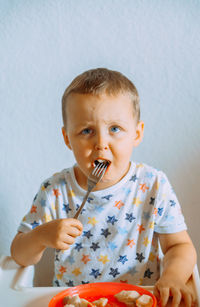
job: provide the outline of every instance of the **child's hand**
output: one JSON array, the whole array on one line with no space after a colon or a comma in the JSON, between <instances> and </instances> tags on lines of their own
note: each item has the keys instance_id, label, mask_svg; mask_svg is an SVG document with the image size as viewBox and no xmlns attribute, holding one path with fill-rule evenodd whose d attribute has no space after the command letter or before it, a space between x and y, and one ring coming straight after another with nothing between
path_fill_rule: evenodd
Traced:
<instances>
[{"instance_id":1,"label":"child's hand","mask_svg":"<svg viewBox=\"0 0 200 307\"><path fill-rule=\"evenodd\" d=\"M81 235L83 227L80 221L75 219L57 219L49 222L41 226L39 232L40 230L39 236L41 244L46 247L51 247L56 249L65 250L69 249L70 245L72 245L75 241L76 237Z\"/></svg>"},{"instance_id":2,"label":"child's hand","mask_svg":"<svg viewBox=\"0 0 200 307\"><path fill-rule=\"evenodd\" d=\"M172 303L170 306L174 307L178 307L182 298L184 301L184 305L185 307L189 307L193 306L195 299L194 295L185 284L179 279L174 279L174 275L171 279L163 277L160 278L155 285L154 291L154 295L156 296L158 301L162 307L166 306L166 305L168 301L169 297L172 297Z\"/></svg>"}]
</instances>

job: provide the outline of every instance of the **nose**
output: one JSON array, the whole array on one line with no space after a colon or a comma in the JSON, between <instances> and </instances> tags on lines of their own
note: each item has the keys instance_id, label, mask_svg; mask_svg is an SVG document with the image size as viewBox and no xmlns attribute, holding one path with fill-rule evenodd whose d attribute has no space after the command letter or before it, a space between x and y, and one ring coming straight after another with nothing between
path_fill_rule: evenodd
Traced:
<instances>
[{"instance_id":1,"label":"nose","mask_svg":"<svg viewBox=\"0 0 200 307\"><path fill-rule=\"evenodd\" d=\"M107 138L105 136L98 134L97 136L96 134L95 143L95 150L104 150L108 149L108 145Z\"/></svg>"}]
</instances>

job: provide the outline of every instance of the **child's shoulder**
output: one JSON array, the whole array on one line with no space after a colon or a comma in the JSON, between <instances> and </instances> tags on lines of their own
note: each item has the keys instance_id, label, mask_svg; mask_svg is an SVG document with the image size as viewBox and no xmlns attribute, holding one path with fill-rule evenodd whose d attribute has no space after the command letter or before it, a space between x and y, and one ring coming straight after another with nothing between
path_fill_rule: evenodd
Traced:
<instances>
[{"instance_id":1,"label":"child's shoulder","mask_svg":"<svg viewBox=\"0 0 200 307\"><path fill-rule=\"evenodd\" d=\"M135 173L137 177L137 178L144 179L153 180L153 181L157 180L158 181L163 180L165 179L166 181L166 176L164 172L163 171L156 168L145 163L137 162L133 162L133 163L135 167Z\"/></svg>"},{"instance_id":2,"label":"child's shoulder","mask_svg":"<svg viewBox=\"0 0 200 307\"><path fill-rule=\"evenodd\" d=\"M69 178L68 174L72 173L71 172L71 168L66 168L68 169L63 169L62 171L54 173L52 176L43 181L41 185L41 189L46 191L47 192L49 190L55 189L67 184L67 178Z\"/></svg>"}]
</instances>

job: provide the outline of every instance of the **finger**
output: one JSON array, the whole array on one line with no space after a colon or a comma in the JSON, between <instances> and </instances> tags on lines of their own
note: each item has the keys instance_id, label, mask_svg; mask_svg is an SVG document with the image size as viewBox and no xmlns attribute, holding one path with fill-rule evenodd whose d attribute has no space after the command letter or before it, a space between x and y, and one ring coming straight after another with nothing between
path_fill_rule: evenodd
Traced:
<instances>
[{"instance_id":1,"label":"finger","mask_svg":"<svg viewBox=\"0 0 200 307\"><path fill-rule=\"evenodd\" d=\"M174 288L171 288L171 294L173 298L172 301L172 306L174 307L178 307L181 301L182 297L182 295L180 291Z\"/></svg>"},{"instance_id":2,"label":"finger","mask_svg":"<svg viewBox=\"0 0 200 307\"><path fill-rule=\"evenodd\" d=\"M161 306L159 305L160 303L160 293L156 285L154 287L153 293L157 300L158 306Z\"/></svg>"},{"instance_id":3,"label":"finger","mask_svg":"<svg viewBox=\"0 0 200 307\"><path fill-rule=\"evenodd\" d=\"M191 307L192 305L193 300L192 293L191 293L188 291L183 290L182 292L182 296L184 300L185 304L186 307Z\"/></svg>"},{"instance_id":4,"label":"finger","mask_svg":"<svg viewBox=\"0 0 200 307\"><path fill-rule=\"evenodd\" d=\"M68 223L72 226L76 227L77 228L82 232L83 228L83 225L82 224L79 220L71 218L70 219L66 219Z\"/></svg>"},{"instance_id":5,"label":"finger","mask_svg":"<svg viewBox=\"0 0 200 307\"><path fill-rule=\"evenodd\" d=\"M169 288L161 288L160 290L160 294L162 306L163 307L167 304L169 297L170 292L169 294Z\"/></svg>"},{"instance_id":6,"label":"finger","mask_svg":"<svg viewBox=\"0 0 200 307\"><path fill-rule=\"evenodd\" d=\"M75 227L71 227L68 231L68 233L67 234L75 238L78 236L80 236L82 232L78 229Z\"/></svg>"},{"instance_id":7,"label":"finger","mask_svg":"<svg viewBox=\"0 0 200 307\"><path fill-rule=\"evenodd\" d=\"M67 234L66 234L63 240L64 243L70 245L74 244L75 240L75 238Z\"/></svg>"}]
</instances>

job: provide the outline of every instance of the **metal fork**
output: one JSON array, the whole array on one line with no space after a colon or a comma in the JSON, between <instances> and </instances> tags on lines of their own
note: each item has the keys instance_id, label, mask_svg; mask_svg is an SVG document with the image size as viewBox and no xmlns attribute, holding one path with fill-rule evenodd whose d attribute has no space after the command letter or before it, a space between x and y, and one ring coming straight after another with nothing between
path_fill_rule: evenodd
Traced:
<instances>
[{"instance_id":1,"label":"metal fork","mask_svg":"<svg viewBox=\"0 0 200 307\"><path fill-rule=\"evenodd\" d=\"M76 213L74 217L74 219L77 219L84 206L87 199L89 195L92 190L101 179L105 173L106 170L108 166L108 164L103 162L97 165L88 177L87 183L88 185L88 189L86 194L80 207Z\"/></svg>"}]
</instances>

